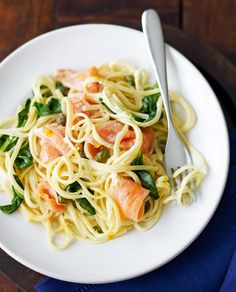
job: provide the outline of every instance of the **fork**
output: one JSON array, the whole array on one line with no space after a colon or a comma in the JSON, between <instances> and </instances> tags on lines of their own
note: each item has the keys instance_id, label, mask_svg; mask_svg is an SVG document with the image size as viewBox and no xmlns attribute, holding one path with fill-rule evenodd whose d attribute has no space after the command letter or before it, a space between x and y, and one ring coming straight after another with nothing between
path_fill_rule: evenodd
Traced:
<instances>
[{"instance_id":1,"label":"fork","mask_svg":"<svg viewBox=\"0 0 236 292\"><path fill-rule=\"evenodd\" d=\"M192 159L190 153L179 136L176 130L173 122L168 93L167 81L166 68L166 61L165 48L163 34L160 20L159 16L156 11L152 9L149 9L143 12L142 19L142 25L143 31L148 48L155 77L158 83L166 115L167 120L168 132L166 144L165 149L164 162L169 180L172 192L174 192L174 182L172 174L172 171L178 168L187 164L192 163ZM179 181L176 181L177 185L179 184Z\"/></svg>"}]
</instances>

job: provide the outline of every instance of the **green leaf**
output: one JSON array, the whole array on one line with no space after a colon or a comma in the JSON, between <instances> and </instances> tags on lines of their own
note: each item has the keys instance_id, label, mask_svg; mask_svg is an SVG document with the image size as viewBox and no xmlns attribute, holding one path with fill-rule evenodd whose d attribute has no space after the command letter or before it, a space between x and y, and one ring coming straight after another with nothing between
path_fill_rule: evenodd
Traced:
<instances>
[{"instance_id":1,"label":"green leaf","mask_svg":"<svg viewBox=\"0 0 236 292\"><path fill-rule=\"evenodd\" d=\"M135 86L135 80L134 75L127 75L124 77L125 81L127 81L130 85Z\"/></svg>"},{"instance_id":2,"label":"green leaf","mask_svg":"<svg viewBox=\"0 0 236 292\"><path fill-rule=\"evenodd\" d=\"M43 97L46 98L51 97L53 95L51 91L47 86L43 85L40 86L40 91Z\"/></svg>"},{"instance_id":3,"label":"green leaf","mask_svg":"<svg viewBox=\"0 0 236 292\"><path fill-rule=\"evenodd\" d=\"M0 138L0 152L4 152L8 151L13 148L16 144L18 140L18 137L6 135L1 135ZM17 128L22 127L26 124L28 117L29 110L31 101L31 99L27 99L27 100L24 107L18 114L18 121Z\"/></svg>"},{"instance_id":4,"label":"green leaf","mask_svg":"<svg viewBox=\"0 0 236 292\"><path fill-rule=\"evenodd\" d=\"M2 148L4 144L5 143L9 136L7 135L1 135L0 138L0 148Z\"/></svg>"},{"instance_id":5,"label":"green leaf","mask_svg":"<svg viewBox=\"0 0 236 292\"><path fill-rule=\"evenodd\" d=\"M61 101L59 99L51 98L48 102L47 104L39 103L40 102L35 102L34 105L38 111L39 116L43 116L50 115L56 113L60 113L62 112L61 105Z\"/></svg>"},{"instance_id":6,"label":"green leaf","mask_svg":"<svg viewBox=\"0 0 236 292\"><path fill-rule=\"evenodd\" d=\"M80 186L79 182L76 181L71 184L67 186L66 191L71 192L76 192L80 190L81 188L82 190L81 184Z\"/></svg>"},{"instance_id":7,"label":"green leaf","mask_svg":"<svg viewBox=\"0 0 236 292\"><path fill-rule=\"evenodd\" d=\"M105 163L110 156L109 150L106 148L100 151L95 155L94 160L96 160L98 162Z\"/></svg>"},{"instance_id":8,"label":"green leaf","mask_svg":"<svg viewBox=\"0 0 236 292\"><path fill-rule=\"evenodd\" d=\"M96 225L98 226L94 226L93 229L100 234L104 233L103 232L100 226Z\"/></svg>"},{"instance_id":9,"label":"green leaf","mask_svg":"<svg viewBox=\"0 0 236 292\"><path fill-rule=\"evenodd\" d=\"M4 135L0 136L0 152L4 152L8 151L15 146L18 140L18 137L11 136L7 135Z\"/></svg>"},{"instance_id":10,"label":"green leaf","mask_svg":"<svg viewBox=\"0 0 236 292\"><path fill-rule=\"evenodd\" d=\"M106 104L101 97L100 99L99 97L99 102L110 112L114 114L117 114L111 110Z\"/></svg>"},{"instance_id":11,"label":"green leaf","mask_svg":"<svg viewBox=\"0 0 236 292\"><path fill-rule=\"evenodd\" d=\"M143 165L142 153L140 150L137 155L133 161L132 160L131 165Z\"/></svg>"},{"instance_id":12,"label":"green leaf","mask_svg":"<svg viewBox=\"0 0 236 292\"><path fill-rule=\"evenodd\" d=\"M135 172L139 178L143 187L150 190L150 196L155 200L159 198L158 192L153 178L149 172L145 170L137 170L139 171L135 171Z\"/></svg>"},{"instance_id":13,"label":"green leaf","mask_svg":"<svg viewBox=\"0 0 236 292\"><path fill-rule=\"evenodd\" d=\"M87 159L87 157L83 149L81 149L80 151L79 149L79 154L81 158L83 158Z\"/></svg>"},{"instance_id":14,"label":"green leaf","mask_svg":"<svg viewBox=\"0 0 236 292\"><path fill-rule=\"evenodd\" d=\"M66 199L63 197L59 195L58 197L58 201L60 204L64 204L67 203L67 199Z\"/></svg>"},{"instance_id":15,"label":"green leaf","mask_svg":"<svg viewBox=\"0 0 236 292\"><path fill-rule=\"evenodd\" d=\"M27 100L24 107L18 114L18 123L17 127L24 127L28 119L28 115L31 102L31 99L27 99Z\"/></svg>"},{"instance_id":16,"label":"green leaf","mask_svg":"<svg viewBox=\"0 0 236 292\"><path fill-rule=\"evenodd\" d=\"M19 194L20 193L16 191L14 187L12 187L13 193L14 195L12 199L11 204L6 205L2 206L0 206L0 210L4 213L6 214L10 214L16 211L19 207L23 201L23 195ZM23 185L17 176L14 176L14 177L16 181L22 189L23 187L24 189Z\"/></svg>"},{"instance_id":17,"label":"green leaf","mask_svg":"<svg viewBox=\"0 0 236 292\"><path fill-rule=\"evenodd\" d=\"M146 170L135 170L134 172L136 173L140 180L143 187L150 190L150 196L155 200L157 200L159 198L158 191L155 184L154 180L150 173ZM139 152L136 157L132 162L131 165L143 165L142 152Z\"/></svg>"},{"instance_id":18,"label":"green leaf","mask_svg":"<svg viewBox=\"0 0 236 292\"><path fill-rule=\"evenodd\" d=\"M146 200L145 205L144 213L148 212L150 208L150 203L151 202L147 201Z\"/></svg>"},{"instance_id":19,"label":"green leaf","mask_svg":"<svg viewBox=\"0 0 236 292\"><path fill-rule=\"evenodd\" d=\"M56 87L56 89L60 89L61 93L62 91L63 96L67 96L70 89L70 88L64 86L60 81L56 81L55 85Z\"/></svg>"},{"instance_id":20,"label":"green leaf","mask_svg":"<svg viewBox=\"0 0 236 292\"><path fill-rule=\"evenodd\" d=\"M141 112L149 115L149 117L144 121L146 122L151 120L155 117L157 109L156 104L160 96L160 93L156 93L158 94L148 95L150 96L145 96L142 101L142 105Z\"/></svg>"},{"instance_id":21,"label":"green leaf","mask_svg":"<svg viewBox=\"0 0 236 292\"><path fill-rule=\"evenodd\" d=\"M140 122L144 122L146 120L140 117L140 116L130 112L127 112L130 117L131 117L136 121Z\"/></svg>"},{"instance_id":22,"label":"green leaf","mask_svg":"<svg viewBox=\"0 0 236 292\"><path fill-rule=\"evenodd\" d=\"M86 198L80 198L75 200L81 205L81 207L88 211L90 215L94 215L96 214L96 210L94 208Z\"/></svg>"},{"instance_id":23,"label":"green leaf","mask_svg":"<svg viewBox=\"0 0 236 292\"><path fill-rule=\"evenodd\" d=\"M22 183L18 177L17 175L14 175L15 180L19 186L23 189L24 189L24 187ZM17 194L17 195L23 199L24 198L24 194L19 193L12 185L13 192Z\"/></svg>"},{"instance_id":24,"label":"green leaf","mask_svg":"<svg viewBox=\"0 0 236 292\"><path fill-rule=\"evenodd\" d=\"M151 89L159 88L158 84L157 83L157 82L153 85L145 88L144 91L153 90Z\"/></svg>"},{"instance_id":25,"label":"green leaf","mask_svg":"<svg viewBox=\"0 0 236 292\"><path fill-rule=\"evenodd\" d=\"M81 205L81 207L88 211L91 215L95 215L96 213L96 212L94 208L86 198L80 198L75 200ZM67 186L66 191L71 192L76 192L80 190L81 188L82 190L81 184L80 186L79 182L75 181L75 182Z\"/></svg>"},{"instance_id":26,"label":"green leaf","mask_svg":"<svg viewBox=\"0 0 236 292\"><path fill-rule=\"evenodd\" d=\"M162 153L164 154L165 150L166 142L165 140L158 140L158 145Z\"/></svg>"},{"instance_id":27,"label":"green leaf","mask_svg":"<svg viewBox=\"0 0 236 292\"><path fill-rule=\"evenodd\" d=\"M155 117L157 109L156 104L160 96L160 93L156 93L156 94L145 96L143 97L142 102L142 107L140 111L140 112L148 115L148 119L144 119L132 113L130 113L130 116L135 120L139 122L146 122L151 120ZM145 89L145 91L150 90L158 87L156 83L154 86Z\"/></svg>"},{"instance_id":28,"label":"green leaf","mask_svg":"<svg viewBox=\"0 0 236 292\"><path fill-rule=\"evenodd\" d=\"M12 200L11 203L12 204L1 206L0 205L0 209L3 213L7 214L10 214L14 212L18 209L21 204L23 200L23 199L19 197L15 192Z\"/></svg>"},{"instance_id":29,"label":"green leaf","mask_svg":"<svg viewBox=\"0 0 236 292\"><path fill-rule=\"evenodd\" d=\"M16 168L22 170L32 165L33 163L33 159L32 155L30 151L29 145L27 145L19 151L17 158L15 160L14 164Z\"/></svg>"}]
</instances>

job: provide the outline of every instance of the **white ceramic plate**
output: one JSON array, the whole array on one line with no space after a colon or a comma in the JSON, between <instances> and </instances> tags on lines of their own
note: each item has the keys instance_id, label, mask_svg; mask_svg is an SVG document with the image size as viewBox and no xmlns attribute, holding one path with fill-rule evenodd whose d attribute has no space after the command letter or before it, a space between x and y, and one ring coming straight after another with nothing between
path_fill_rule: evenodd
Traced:
<instances>
[{"instance_id":1,"label":"white ceramic plate","mask_svg":"<svg viewBox=\"0 0 236 292\"><path fill-rule=\"evenodd\" d=\"M227 130L223 114L218 102L212 90L200 72L182 55L171 47L167 45L167 58L169 89L178 92L191 103L197 114L197 123L189 136L191 143L197 147L206 159L209 167L209 173L201 188L201 193L195 204L188 208L178 207L173 204L165 208L161 218L154 228L144 233L136 231L130 232L120 238L99 245L83 243L78 241L64 251L53 251L47 243L46 231L40 224L29 223L17 212L11 215L0 214L0 245L8 254L23 264L40 273L60 279L69 281L91 283L99 283L110 282L127 279L143 274L161 266L171 260L188 246L201 232L212 216L221 198L227 177L229 160L229 147ZM121 58L129 60L138 66L143 66L152 72L142 32L119 26L93 24L95 25L80 25L57 30L38 37L19 48L3 61L0 66L0 86L1 90L0 105L0 112L1 120L7 117L15 111L17 107L29 94L34 78L41 73L53 73L58 68L84 68ZM7 195L0 195L2 203Z\"/></svg>"}]
</instances>

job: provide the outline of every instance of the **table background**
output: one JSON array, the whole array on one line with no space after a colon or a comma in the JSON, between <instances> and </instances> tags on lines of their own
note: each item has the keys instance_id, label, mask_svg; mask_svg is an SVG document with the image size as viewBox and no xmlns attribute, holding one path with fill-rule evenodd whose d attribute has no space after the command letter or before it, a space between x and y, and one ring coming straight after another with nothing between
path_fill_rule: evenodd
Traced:
<instances>
[{"instance_id":1,"label":"table background","mask_svg":"<svg viewBox=\"0 0 236 292\"><path fill-rule=\"evenodd\" d=\"M165 27L167 40L171 39L171 44L180 49L184 53L197 63L200 58L207 68L206 75L211 73L208 79L221 80L225 88L213 88L222 94L222 96L227 94L236 99L236 91L234 79L236 79L236 74L235 67L226 60L228 59L236 66L236 0L206 0L202 1L196 0L89 0L85 1L79 0L0 0L0 61L12 51L25 42L36 36L53 29L74 24L89 23L110 23L123 25L141 29L140 18L143 11L148 8L153 8L158 11L164 24L180 29L186 33L182 35L179 30L175 30L172 28ZM0 274L0 291L23 291L16 287L16 283L22 287L29 287L25 290L34 289L28 285L21 285L20 276L25 281L31 283L35 283L42 277L12 260L4 252L0 250L0 270L4 272L12 281L18 277L18 281L14 284L9 282L4 276ZM198 48L198 44L202 49L204 44L206 55L199 55ZM219 70L215 70L215 65L218 68L224 68L226 72L219 72ZM219 55L208 44L223 54ZM235 124L235 119L229 121L229 125ZM181 41L186 42L187 45L180 46ZM232 110L230 102L227 109ZM17 269L13 268L17 265Z\"/></svg>"},{"instance_id":2,"label":"table background","mask_svg":"<svg viewBox=\"0 0 236 292\"><path fill-rule=\"evenodd\" d=\"M236 64L236 0L174 0L85 0L87 1L78 0L0 0L0 60L13 50L23 43L36 36L47 31L60 27L73 24L97 22L108 23L114 23L129 26L140 29L140 17L143 10L151 7L158 10L164 24L168 24L179 28L193 35L200 40L213 46L223 53Z\"/></svg>"}]
</instances>

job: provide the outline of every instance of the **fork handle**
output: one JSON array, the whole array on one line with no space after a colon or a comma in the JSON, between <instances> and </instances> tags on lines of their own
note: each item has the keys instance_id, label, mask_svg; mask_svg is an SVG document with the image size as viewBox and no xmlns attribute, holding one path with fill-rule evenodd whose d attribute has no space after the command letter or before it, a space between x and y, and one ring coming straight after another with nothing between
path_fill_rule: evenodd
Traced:
<instances>
[{"instance_id":1,"label":"fork handle","mask_svg":"<svg viewBox=\"0 0 236 292\"><path fill-rule=\"evenodd\" d=\"M154 71L155 77L158 83L164 106L167 118L168 128L173 128L172 115L171 117L170 103L168 95L167 79L166 70L166 64L165 47L162 29L160 20L159 16L156 11L152 9L149 9L143 12L142 19L142 26L145 38L148 45L149 53L151 57L152 65Z\"/></svg>"}]
</instances>

